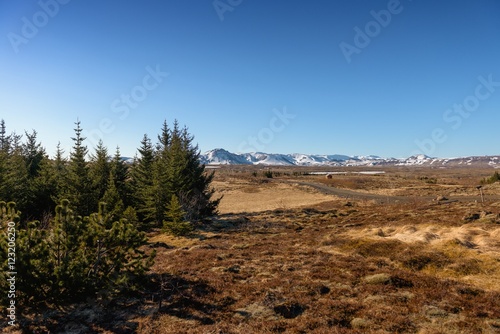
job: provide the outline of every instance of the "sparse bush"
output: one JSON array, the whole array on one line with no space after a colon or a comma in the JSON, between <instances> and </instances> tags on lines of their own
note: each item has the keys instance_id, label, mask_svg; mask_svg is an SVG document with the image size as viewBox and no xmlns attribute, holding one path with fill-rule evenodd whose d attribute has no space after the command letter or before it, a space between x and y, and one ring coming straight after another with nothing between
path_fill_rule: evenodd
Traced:
<instances>
[{"instance_id":1,"label":"sparse bush","mask_svg":"<svg viewBox=\"0 0 500 334\"><path fill-rule=\"evenodd\" d=\"M419 180L425 181L426 183L431 184L437 184L437 178L432 178L425 176L423 177L419 177Z\"/></svg>"},{"instance_id":2,"label":"sparse bush","mask_svg":"<svg viewBox=\"0 0 500 334\"><path fill-rule=\"evenodd\" d=\"M496 171L491 177L482 179L480 183L484 185L485 184L491 184L500 181L500 174Z\"/></svg>"},{"instance_id":3,"label":"sparse bush","mask_svg":"<svg viewBox=\"0 0 500 334\"><path fill-rule=\"evenodd\" d=\"M450 263L450 259L444 254L440 252L434 251L436 252L426 252L419 254L413 254L413 252L406 252L403 254L401 259L403 264L405 267L413 270L420 271L429 266L432 266L436 268L442 268Z\"/></svg>"},{"instance_id":4,"label":"sparse bush","mask_svg":"<svg viewBox=\"0 0 500 334\"><path fill-rule=\"evenodd\" d=\"M267 178L273 178L273 172L269 170L264 172L264 176Z\"/></svg>"}]
</instances>

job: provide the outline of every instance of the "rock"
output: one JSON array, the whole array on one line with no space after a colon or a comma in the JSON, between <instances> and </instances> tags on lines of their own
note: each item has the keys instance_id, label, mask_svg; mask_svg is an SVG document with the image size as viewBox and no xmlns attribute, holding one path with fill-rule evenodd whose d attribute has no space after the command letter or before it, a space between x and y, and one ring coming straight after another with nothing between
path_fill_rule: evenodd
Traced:
<instances>
[{"instance_id":1,"label":"rock","mask_svg":"<svg viewBox=\"0 0 500 334\"><path fill-rule=\"evenodd\" d=\"M350 323L351 327L354 329L366 329L370 327L372 323L368 320L363 318L354 318Z\"/></svg>"},{"instance_id":2,"label":"rock","mask_svg":"<svg viewBox=\"0 0 500 334\"><path fill-rule=\"evenodd\" d=\"M380 273L382 274L377 274L364 277L363 280L365 283L370 284L386 284L390 283L391 279L391 277L390 275L385 273Z\"/></svg>"},{"instance_id":3,"label":"rock","mask_svg":"<svg viewBox=\"0 0 500 334\"><path fill-rule=\"evenodd\" d=\"M469 214L463 217L463 220L467 222L470 222L480 219L480 214L476 213L472 213L474 214Z\"/></svg>"}]
</instances>

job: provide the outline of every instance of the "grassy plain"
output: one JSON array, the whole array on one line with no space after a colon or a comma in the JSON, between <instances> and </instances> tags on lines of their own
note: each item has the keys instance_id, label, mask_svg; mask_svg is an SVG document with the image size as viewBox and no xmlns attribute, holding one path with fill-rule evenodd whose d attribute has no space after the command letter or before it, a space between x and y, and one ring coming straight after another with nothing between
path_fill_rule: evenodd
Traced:
<instances>
[{"instance_id":1,"label":"grassy plain","mask_svg":"<svg viewBox=\"0 0 500 334\"><path fill-rule=\"evenodd\" d=\"M102 305L79 305L53 314L44 321L39 314L30 330L57 332L140 333L500 333L500 183L482 186L483 198L477 186L480 180L493 174L493 168L453 168L447 169L382 167L317 169L300 167L263 169L253 167L224 167L217 170L214 185L218 195L223 195L218 216L204 224L190 237L177 238L154 231L149 234L150 245L158 254L148 282L139 293ZM323 175L306 175L314 171L345 172L328 179ZM379 170L385 174L365 175L357 172Z\"/></svg>"}]
</instances>

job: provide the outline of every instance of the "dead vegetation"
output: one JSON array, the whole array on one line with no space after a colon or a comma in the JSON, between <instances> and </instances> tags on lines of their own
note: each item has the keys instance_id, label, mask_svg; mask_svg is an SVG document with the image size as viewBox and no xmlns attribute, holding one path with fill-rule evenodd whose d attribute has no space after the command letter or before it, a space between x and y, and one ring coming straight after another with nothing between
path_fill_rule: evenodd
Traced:
<instances>
[{"instance_id":1,"label":"dead vegetation","mask_svg":"<svg viewBox=\"0 0 500 334\"><path fill-rule=\"evenodd\" d=\"M176 238L156 232L151 233L149 247L157 249L157 259L143 290L107 304L79 305L26 319L27 332L138 333L499 333L500 327L500 203L491 201L482 204L471 198L463 200L438 202L427 199L382 204L369 201L346 200L320 194L303 187L264 181L239 171L241 177L227 172L218 177L217 182L227 201L220 216L203 226L190 238ZM433 198L444 184L465 188L467 196L474 196L468 186L475 183L461 171L441 174L434 170L429 177L438 179L436 183L427 183L419 169L417 177L403 173L373 177L364 183L364 190L370 191L368 184L382 184L383 179L399 180L395 186L415 187L415 183L431 187ZM464 178L451 185L458 175ZM265 201L273 204L266 208Z\"/></svg>"}]
</instances>

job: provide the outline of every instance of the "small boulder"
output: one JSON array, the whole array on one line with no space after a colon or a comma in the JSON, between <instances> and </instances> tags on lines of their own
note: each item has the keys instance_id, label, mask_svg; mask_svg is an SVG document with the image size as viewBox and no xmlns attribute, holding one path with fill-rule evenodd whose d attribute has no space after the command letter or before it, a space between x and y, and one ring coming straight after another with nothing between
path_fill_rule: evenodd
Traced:
<instances>
[{"instance_id":1,"label":"small boulder","mask_svg":"<svg viewBox=\"0 0 500 334\"><path fill-rule=\"evenodd\" d=\"M449 199L447 197L440 195L441 196L437 196L435 200L435 201L439 202L446 201Z\"/></svg>"},{"instance_id":2,"label":"small boulder","mask_svg":"<svg viewBox=\"0 0 500 334\"><path fill-rule=\"evenodd\" d=\"M381 273L381 274L370 275L363 278L363 281L368 284L387 284L391 282L391 277L390 275L385 273Z\"/></svg>"}]
</instances>

